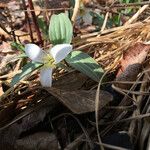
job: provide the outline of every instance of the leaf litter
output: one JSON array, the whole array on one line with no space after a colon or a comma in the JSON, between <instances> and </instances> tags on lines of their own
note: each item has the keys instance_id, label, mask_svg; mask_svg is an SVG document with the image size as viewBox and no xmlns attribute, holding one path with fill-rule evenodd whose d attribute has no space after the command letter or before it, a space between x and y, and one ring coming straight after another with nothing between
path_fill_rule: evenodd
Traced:
<instances>
[{"instance_id":1,"label":"leaf litter","mask_svg":"<svg viewBox=\"0 0 150 150\"><path fill-rule=\"evenodd\" d=\"M73 69L65 71L61 68L59 71L55 70L53 75L54 83L52 88L42 88L39 83L38 78L39 75L37 71L30 74L26 77L18 84L11 88L10 84L12 77L10 73L13 72L13 68L6 70L0 77L1 88L0 107L0 135L1 139L0 147L3 148L6 143L10 143L4 148L9 149L13 147L16 149L26 149L43 148L48 149L47 145L56 149L62 148L63 149L90 149L94 144L95 149L103 148L120 149L149 149L149 118L149 69L149 44L145 44L150 41L149 15L149 7L145 9L137 15L138 10L141 10L140 6L146 5L146 2L133 3L139 8L134 9L133 17L124 15L122 20L128 22L119 26L106 26L111 15L107 18L105 14L110 6L110 13L120 13L120 8L128 10L130 3L125 6L114 1L96 1L101 4L85 1L87 7L93 6L93 13L97 8L106 17L103 21L103 30L96 30L95 26L90 32L86 27L82 33L83 25L75 26L77 33L76 32L72 42L75 50L80 50L89 55L100 65L105 72L105 77L100 84L98 103L95 100L98 83L87 76ZM29 27L23 14L18 25L19 31L15 26L11 26L9 20L3 20L2 29L13 30L7 33L2 30L3 35L2 39L6 40L2 42L1 47L7 47L0 52L2 55L2 60L17 53L11 50L10 43L13 39L24 44L30 40ZM39 3L35 9L39 9L47 22L53 8L54 12L58 13L58 6L50 1L49 5L44 4L44 7ZM19 64L17 59L13 65L17 72L27 60L24 57ZM38 40L38 35L33 27L33 23L31 23L31 28L35 42L41 44ZM118 141L124 137L119 134L123 132L127 139L124 139L126 144L115 143L114 138ZM22 20L24 20L29 32L21 31ZM74 10L68 7L68 3L64 3L59 7L62 12L67 6L70 10ZM47 40L43 46L49 46ZM2 62L3 66L6 67L5 61ZM62 115L69 112L72 115ZM45 139L41 144L40 139ZM9 27L5 27L6 21ZM117 83L111 84L112 80ZM3 74L8 76L2 78ZM89 27L94 25L92 21L92 23ZM15 28L15 33L12 32ZM66 62L65 67L68 67ZM13 10L15 12L19 10ZM131 20L129 22L127 18ZM20 34L26 34L23 36ZM6 8L0 7L2 9Z\"/></svg>"}]
</instances>

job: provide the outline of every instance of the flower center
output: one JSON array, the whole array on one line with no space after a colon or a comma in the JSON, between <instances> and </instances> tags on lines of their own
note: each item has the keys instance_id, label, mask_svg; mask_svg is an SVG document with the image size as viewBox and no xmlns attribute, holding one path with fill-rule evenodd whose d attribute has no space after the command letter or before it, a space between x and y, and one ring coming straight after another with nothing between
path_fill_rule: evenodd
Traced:
<instances>
[{"instance_id":1,"label":"flower center","mask_svg":"<svg viewBox=\"0 0 150 150\"><path fill-rule=\"evenodd\" d=\"M44 57L43 58L44 66L43 67L47 68L51 67L49 68L55 68L55 66L56 66L54 62L55 62L55 61L51 55L49 54L48 54Z\"/></svg>"}]
</instances>

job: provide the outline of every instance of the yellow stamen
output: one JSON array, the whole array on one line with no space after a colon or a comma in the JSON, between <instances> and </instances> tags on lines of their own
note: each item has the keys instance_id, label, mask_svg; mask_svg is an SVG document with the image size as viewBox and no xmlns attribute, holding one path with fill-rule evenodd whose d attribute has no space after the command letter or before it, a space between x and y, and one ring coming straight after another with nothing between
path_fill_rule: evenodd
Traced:
<instances>
[{"instance_id":1,"label":"yellow stamen","mask_svg":"<svg viewBox=\"0 0 150 150\"><path fill-rule=\"evenodd\" d=\"M49 54L48 54L43 58L44 66L42 67L51 68L55 68L55 66L56 66L54 62L55 62L55 61L51 55Z\"/></svg>"}]
</instances>

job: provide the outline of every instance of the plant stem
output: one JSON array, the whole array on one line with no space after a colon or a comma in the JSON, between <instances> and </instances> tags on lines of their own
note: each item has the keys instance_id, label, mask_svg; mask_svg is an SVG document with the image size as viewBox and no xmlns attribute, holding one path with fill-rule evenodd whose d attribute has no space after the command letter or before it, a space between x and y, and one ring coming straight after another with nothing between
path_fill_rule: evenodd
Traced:
<instances>
[{"instance_id":1,"label":"plant stem","mask_svg":"<svg viewBox=\"0 0 150 150\"><path fill-rule=\"evenodd\" d=\"M27 20L28 25L29 29L30 39L31 37L31 42L33 42L34 41L33 36L33 35L30 22L29 17L27 11L24 11L26 20ZM26 5L25 0L22 0L22 2L24 10L28 10L27 9Z\"/></svg>"},{"instance_id":2,"label":"plant stem","mask_svg":"<svg viewBox=\"0 0 150 150\"><path fill-rule=\"evenodd\" d=\"M31 11L31 13L34 25L38 38L39 43L42 44L43 43L40 31L37 21L35 13L35 11ZM28 0L30 10L34 10L34 8L32 0Z\"/></svg>"}]
</instances>

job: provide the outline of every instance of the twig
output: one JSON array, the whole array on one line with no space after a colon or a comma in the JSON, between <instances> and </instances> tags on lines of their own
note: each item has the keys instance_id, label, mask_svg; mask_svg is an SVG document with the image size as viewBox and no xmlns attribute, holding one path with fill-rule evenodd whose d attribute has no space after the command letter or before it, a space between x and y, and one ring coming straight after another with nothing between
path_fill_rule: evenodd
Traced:
<instances>
[{"instance_id":1,"label":"twig","mask_svg":"<svg viewBox=\"0 0 150 150\"><path fill-rule=\"evenodd\" d=\"M104 143L102 143L103 146L109 149L116 150L128 150L128 149L116 146ZM97 144L100 144L96 142L94 142Z\"/></svg>"},{"instance_id":2,"label":"twig","mask_svg":"<svg viewBox=\"0 0 150 150\"><path fill-rule=\"evenodd\" d=\"M98 84L97 91L96 89L95 103L95 113L96 127L97 137L98 135L98 141L100 145L100 149L103 150L104 150L104 146L102 144L101 135L100 137L99 128L98 122L99 118L98 111L99 113L99 108L100 94L100 90L101 84L103 80L103 79L108 72L109 71L106 71L101 78Z\"/></svg>"},{"instance_id":3,"label":"twig","mask_svg":"<svg viewBox=\"0 0 150 150\"><path fill-rule=\"evenodd\" d=\"M137 120L145 118L150 117L150 113L145 113L147 114L143 114L131 117L125 119L114 121L103 123L99 123L99 125L107 125L117 123L121 123L134 120Z\"/></svg>"},{"instance_id":4,"label":"twig","mask_svg":"<svg viewBox=\"0 0 150 150\"><path fill-rule=\"evenodd\" d=\"M81 0L75 0L75 4L73 14L71 20L74 24L75 21L80 7L80 4Z\"/></svg>"},{"instance_id":5,"label":"twig","mask_svg":"<svg viewBox=\"0 0 150 150\"><path fill-rule=\"evenodd\" d=\"M131 28L142 25L144 24L141 22L135 22L137 23L126 25L128 26L124 26L124 25L119 27L115 27L110 29L105 30L100 34L107 34L115 31L120 30ZM94 32L96 33L92 33L80 36L81 38L82 39L92 37L97 35L101 32Z\"/></svg>"},{"instance_id":6,"label":"twig","mask_svg":"<svg viewBox=\"0 0 150 150\"><path fill-rule=\"evenodd\" d=\"M116 7L125 7L136 6L149 5L150 3L150 1L145 1L145 2L131 3L126 3L122 4L124 3L120 4L115 4L112 6L111 7L111 8Z\"/></svg>"},{"instance_id":7,"label":"twig","mask_svg":"<svg viewBox=\"0 0 150 150\"><path fill-rule=\"evenodd\" d=\"M35 41L33 39L33 35L30 22L29 17L27 11L23 12L25 13L25 17L27 21L29 29L30 39L31 37L31 42ZM26 5L25 1L26 0L22 0L23 7L26 11L27 9Z\"/></svg>"},{"instance_id":8,"label":"twig","mask_svg":"<svg viewBox=\"0 0 150 150\"><path fill-rule=\"evenodd\" d=\"M63 149L65 150L72 150L77 148L83 141L84 138L85 140L85 134L84 133L82 134L71 143L70 144L66 146L67 147ZM89 130L88 133L90 134L96 129L94 128L93 128Z\"/></svg>"},{"instance_id":9,"label":"twig","mask_svg":"<svg viewBox=\"0 0 150 150\"><path fill-rule=\"evenodd\" d=\"M42 39L39 27L37 21L36 16L34 11L31 11L31 13L34 25L38 38L40 44L42 44ZM32 0L28 0L29 6L30 9L33 10L34 10L34 6L33 5Z\"/></svg>"},{"instance_id":10,"label":"twig","mask_svg":"<svg viewBox=\"0 0 150 150\"><path fill-rule=\"evenodd\" d=\"M105 17L102 27L101 26L101 31L99 32L103 32L106 26L109 14L109 12L107 12L105 16Z\"/></svg>"},{"instance_id":11,"label":"twig","mask_svg":"<svg viewBox=\"0 0 150 150\"><path fill-rule=\"evenodd\" d=\"M94 147L92 142L87 131L88 130L85 130L84 126L82 124L79 120L79 119L74 116L73 114L68 113L65 113L61 114L53 118L52 121L54 121L59 118L63 116L69 116L73 118L78 124L84 133L85 136L88 141L90 148L91 149L95 148Z\"/></svg>"},{"instance_id":12,"label":"twig","mask_svg":"<svg viewBox=\"0 0 150 150\"><path fill-rule=\"evenodd\" d=\"M42 1L44 2L44 7L46 8L44 12L44 17L46 24L47 25L49 21L48 14L48 10L47 12L49 1L47 0Z\"/></svg>"},{"instance_id":13,"label":"twig","mask_svg":"<svg viewBox=\"0 0 150 150\"><path fill-rule=\"evenodd\" d=\"M148 8L149 5L144 5L143 7L138 10L136 14L134 14L134 16L128 20L125 24L126 25L128 25L135 21L142 12L147 8Z\"/></svg>"},{"instance_id":14,"label":"twig","mask_svg":"<svg viewBox=\"0 0 150 150\"><path fill-rule=\"evenodd\" d=\"M28 12L35 11L33 12L38 11L56 11L61 10L59 11L64 10L72 10L72 8L53 8L51 9L33 9L27 10L23 9L15 10L11 10L11 12L22 12L23 11Z\"/></svg>"}]
</instances>

